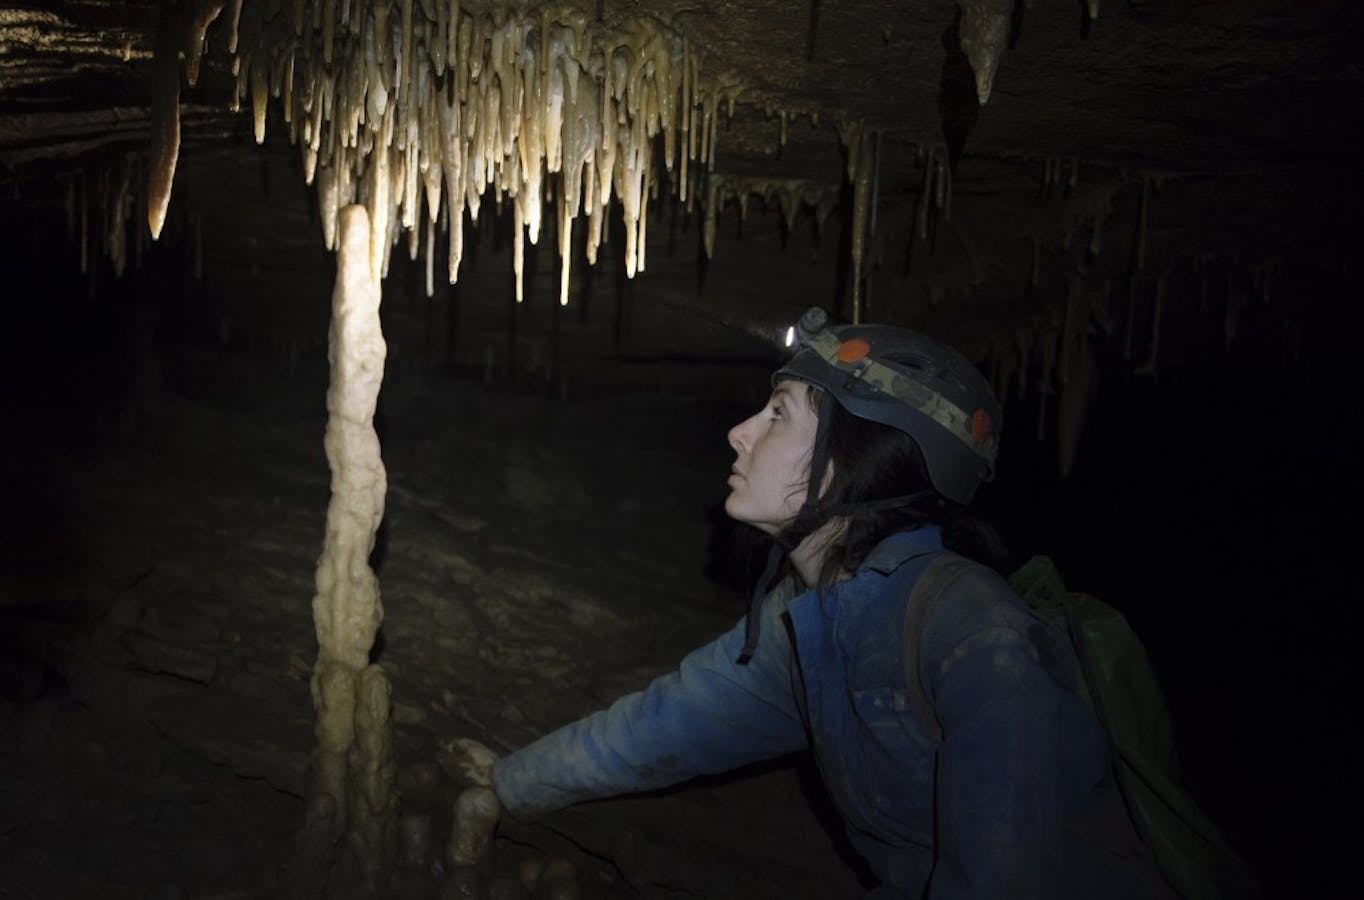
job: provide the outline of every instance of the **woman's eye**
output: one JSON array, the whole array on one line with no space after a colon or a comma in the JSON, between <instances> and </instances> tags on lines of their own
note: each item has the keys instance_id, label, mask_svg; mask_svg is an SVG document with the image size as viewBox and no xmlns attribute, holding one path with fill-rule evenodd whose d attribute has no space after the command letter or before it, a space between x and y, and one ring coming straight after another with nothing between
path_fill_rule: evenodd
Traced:
<instances>
[{"instance_id":1,"label":"woman's eye","mask_svg":"<svg viewBox=\"0 0 1364 900\"><path fill-rule=\"evenodd\" d=\"M781 418L783 414L783 410L778 406L771 407L771 411L773 418Z\"/></svg>"}]
</instances>

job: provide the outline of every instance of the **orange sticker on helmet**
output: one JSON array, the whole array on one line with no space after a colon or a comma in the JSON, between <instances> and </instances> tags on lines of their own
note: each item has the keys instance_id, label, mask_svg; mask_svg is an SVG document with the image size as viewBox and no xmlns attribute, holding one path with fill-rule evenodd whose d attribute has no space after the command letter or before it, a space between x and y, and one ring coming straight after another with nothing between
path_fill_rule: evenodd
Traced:
<instances>
[{"instance_id":1,"label":"orange sticker on helmet","mask_svg":"<svg viewBox=\"0 0 1364 900\"><path fill-rule=\"evenodd\" d=\"M991 431L991 422L988 413L983 409L977 409L972 416L971 423L971 434L976 443L983 444L989 439Z\"/></svg>"},{"instance_id":2,"label":"orange sticker on helmet","mask_svg":"<svg viewBox=\"0 0 1364 900\"><path fill-rule=\"evenodd\" d=\"M868 356L871 348L866 340L859 338L852 338L841 343L835 356L840 362L849 363L858 361Z\"/></svg>"}]
</instances>

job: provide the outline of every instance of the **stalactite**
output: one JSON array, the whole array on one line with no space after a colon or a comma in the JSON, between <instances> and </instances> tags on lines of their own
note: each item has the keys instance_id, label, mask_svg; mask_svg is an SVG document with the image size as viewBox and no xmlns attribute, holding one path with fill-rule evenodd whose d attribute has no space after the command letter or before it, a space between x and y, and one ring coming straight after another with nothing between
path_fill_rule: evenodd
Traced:
<instances>
[{"instance_id":1,"label":"stalactite","mask_svg":"<svg viewBox=\"0 0 1364 900\"><path fill-rule=\"evenodd\" d=\"M1072 274L1069 278L1065 303L1060 344L1061 357L1059 369L1059 380L1062 385L1066 384L1070 372L1073 348L1072 346L1078 335L1079 328L1078 317L1078 305L1082 292L1082 284L1079 275Z\"/></svg>"},{"instance_id":2,"label":"stalactite","mask_svg":"<svg viewBox=\"0 0 1364 900\"><path fill-rule=\"evenodd\" d=\"M1030 354L1033 344L1033 333L1028 329L1021 327L1016 329L1014 334L1019 356L1019 376L1018 399L1025 399L1027 394L1029 363Z\"/></svg>"},{"instance_id":3,"label":"stalactite","mask_svg":"<svg viewBox=\"0 0 1364 900\"><path fill-rule=\"evenodd\" d=\"M1241 310L1245 303L1244 295L1234 289L1233 278L1233 273L1229 268L1225 277L1225 307L1223 319L1224 345L1224 352L1229 352L1237 334Z\"/></svg>"},{"instance_id":4,"label":"stalactite","mask_svg":"<svg viewBox=\"0 0 1364 900\"><path fill-rule=\"evenodd\" d=\"M1104 224L1109 213L1109 206L1111 199L1111 193L1104 192L1096 198L1091 209L1091 234L1088 249L1089 256L1097 257L1102 251Z\"/></svg>"},{"instance_id":5,"label":"stalactite","mask_svg":"<svg viewBox=\"0 0 1364 900\"><path fill-rule=\"evenodd\" d=\"M652 156L647 156L642 167L642 182L640 188L640 197L638 214L636 218L638 231L636 240L637 256L635 267L636 273L644 271L646 263L647 236L647 214L653 180L653 169Z\"/></svg>"},{"instance_id":6,"label":"stalactite","mask_svg":"<svg viewBox=\"0 0 1364 900\"><path fill-rule=\"evenodd\" d=\"M679 188L679 199L684 205L688 203L688 169L693 147L691 129L693 103L692 96L693 89L691 55L689 40L684 37L682 55L678 69L680 93L678 124L679 133L678 137L680 157Z\"/></svg>"},{"instance_id":7,"label":"stalactite","mask_svg":"<svg viewBox=\"0 0 1364 900\"><path fill-rule=\"evenodd\" d=\"M1111 292L1111 281L1110 277L1105 277L1102 282L1101 290L1097 302L1091 307L1091 317L1102 331L1106 334L1111 335L1115 327L1111 310L1110 298Z\"/></svg>"},{"instance_id":8,"label":"stalactite","mask_svg":"<svg viewBox=\"0 0 1364 900\"><path fill-rule=\"evenodd\" d=\"M853 193L851 265L853 284L852 322L857 323L862 320L863 304L863 270L866 253L866 241L870 216L872 172L875 166L873 141L859 129L857 138L848 150L850 157L856 156L854 171L852 175Z\"/></svg>"},{"instance_id":9,"label":"stalactite","mask_svg":"<svg viewBox=\"0 0 1364 900\"><path fill-rule=\"evenodd\" d=\"M994 350L996 361L996 396L1002 400L1008 397L1012 389L1014 378L1020 374L1020 357L1016 347L1009 338L1000 338L996 343Z\"/></svg>"},{"instance_id":10,"label":"stalactite","mask_svg":"<svg viewBox=\"0 0 1364 900\"><path fill-rule=\"evenodd\" d=\"M199 0L188 11L188 19L185 25L182 54L185 64L187 82L190 87L196 87L200 63L204 49L205 34L208 28L218 17L224 5L224 0Z\"/></svg>"},{"instance_id":11,"label":"stalactite","mask_svg":"<svg viewBox=\"0 0 1364 900\"><path fill-rule=\"evenodd\" d=\"M1014 4L1013 0L957 0L961 13L959 21L959 43L975 74L978 101L982 106L987 102L999 63L1007 45L1010 22Z\"/></svg>"},{"instance_id":12,"label":"stalactite","mask_svg":"<svg viewBox=\"0 0 1364 900\"><path fill-rule=\"evenodd\" d=\"M195 281L202 281L203 277L203 212L196 211L192 216L194 245L193 274Z\"/></svg>"},{"instance_id":13,"label":"stalactite","mask_svg":"<svg viewBox=\"0 0 1364 900\"><path fill-rule=\"evenodd\" d=\"M1132 350L1135 321L1135 313L1137 298L1137 281L1134 275L1127 278L1127 298L1126 319L1123 342L1123 360L1131 360Z\"/></svg>"},{"instance_id":14,"label":"stalactite","mask_svg":"<svg viewBox=\"0 0 1364 900\"><path fill-rule=\"evenodd\" d=\"M1041 353L1040 368L1038 378L1038 391L1039 397L1036 439L1040 442L1045 440L1046 430L1046 418L1048 397L1055 393L1051 383L1056 360L1056 354L1059 337L1059 327L1054 323L1048 323L1039 334L1039 342Z\"/></svg>"},{"instance_id":15,"label":"stalactite","mask_svg":"<svg viewBox=\"0 0 1364 900\"><path fill-rule=\"evenodd\" d=\"M1147 359L1135 370L1137 374L1144 374L1157 375L1160 339L1166 280L1165 276L1161 276L1156 279L1156 289L1148 355Z\"/></svg>"},{"instance_id":16,"label":"stalactite","mask_svg":"<svg viewBox=\"0 0 1364 900\"><path fill-rule=\"evenodd\" d=\"M1071 366L1057 405L1058 451L1058 461L1062 477L1068 477L1073 468L1087 411L1092 401L1094 386L1095 359L1087 341L1082 336L1071 355Z\"/></svg>"},{"instance_id":17,"label":"stalactite","mask_svg":"<svg viewBox=\"0 0 1364 900\"><path fill-rule=\"evenodd\" d=\"M76 236L75 209L75 178L66 179L65 200L67 241L72 242Z\"/></svg>"},{"instance_id":18,"label":"stalactite","mask_svg":"<svg viewBox=\"0 0 1364 900\"><path fill-rule=\"evenodd\" d=\"M89 239L88 235L89 227L89 181L88 174L82 173L82 180L79 233L80 247L80 271L82 275L87 275L89 271Z\"/></svg>"},{"instance_id":19,"label":"stalactite","mask_svg":"<svg viewBox=\"0 0 1364 900\"><path fill-rule=\"evenodd\" d=\"M1136 238L1134 253L1134 269L1139 272L1144 269L1147 246L1147 236L1151 187L1151 182L1149 178L1143 177L1141 187Z\"/></svg>"},{"instance_id":20,"label":"stalactite","mask_svg":"<svg viewBox=\"0 0 1364 900\"><path fill-rule=\"evenodd\" d=\"M513 268L515 284L515 301L519 304L524 302L524 247L525 225L523 220L522 207L519 203L513 206Z\"/></svg>"},{"instance_id":21,"label":"stalactite","mask_svg":"<svg viewBox=\"0 0 1364 900\"><path fill-rule=\"evenodd\" d=\"M127 256L127 234L126 225L130 215L132 204L132 176L133 168L132 159L126 155L121 162L114 198L111 204L111 214L107 236L107 244L106 251L113 264L116 277L121 277L126 268Z\"/></svg>"},{"instance_id":22,"label":"stalactite","mask_svg":"<svg viewBox=\"0 0 1364 900\"><path fill-rule=\"evenodd\" d=\"M942 199L940 203L940 214L942 222L951 222L951 215L953 202L954 184L949 154L944 148L943 157L943 164L938 176L945 187L939 192Z\"/></svg>"},{"instance_id":23,"label":"stalactite","mask_svg":"<svg viewBox=\"0 0 1364 900\"><path fill-rule=\"evenodd\" d=\"M250 86L252 102L253 124L254 139L257 144L263 144L265 137L268 95L269 90L268 63L259 53L254 60L254 64L250 68Z\"/></svg>"},{"instance_id":24,"label":"stalactite","mask_svg":"<svg viewBox=\"0 0 1364 900\"><path fill-rule=\"evenodd\" d=\"M147 197L149 231L153 240L160 237L170 200L180 141L179 114L179 58L178 21L171 9L165 9L158 24L153 60L153 76L150 118L150 138Z\"/></svg>"},{"instance_id":25,"label":"stalactite","mask_svg":"<svg viewBox=\"0 0 1364 900\"><path fill-rule=\"evenodd\" d=\"M875 235L877 224L880 182L881 148L882 133L878 130L874 134L874 145L872 155L872 173L870 207L868 230L870 234ZM785 113L782 114L783 130L782 142L785 143Z\"/></svg>"},{"instance_id":26,"label":"stalactite","mask_svg":"<svg viewBox=\"0 0 1364 900\"><path fill-rule=\"evenodd\" d=\"M945 204L946 174L946 168L945 151L937 154L935 159L936 169L934 175L934 206L936 210L941 211Z\"/></svg>"},{"instance_id":27,"label":"stalactite","mask_svg":"<svg viewBox=\"0 0 1364 900\"><path fill-rule=\"evenodd\" d=\"M425 233L424 256L424 281L425 295L428 299L434 296L434 269L435 235L435 225L428 218L420 224Z\"/></svg>"},{"instance_id":28,"label":"stalactite","mask_svg":"<svg viewBox=\"0 0 1364 900\"><path fill-rule=\"evenodd\" d=\"M928 235L929 208L932 202L934 179L936 168L934 163L935 149L928 149L924 155L924 174L917 213L917 232L919 240L926 240Z\"/></svg>"}]
</instances>

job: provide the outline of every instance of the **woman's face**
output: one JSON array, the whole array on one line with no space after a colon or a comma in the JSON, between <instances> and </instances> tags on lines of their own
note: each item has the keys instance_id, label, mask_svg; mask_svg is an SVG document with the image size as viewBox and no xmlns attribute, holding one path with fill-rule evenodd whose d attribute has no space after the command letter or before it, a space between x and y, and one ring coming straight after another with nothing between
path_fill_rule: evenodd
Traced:
<instances>
[{"instance_id":1,"label":"woman's face","mask_svg":"<svg viewBox=\"0 0 1364 900\"><path fill-rule=\"evenodd\" d=\"M764 408L729 431L727 439L737 454L728 482L730 493L725 502L725 511L732 519L752 525L769 534L776 534L795 517L805 499L809 468L818 421L815 408L810 403L808 386L801 382L788 380L779 383Z\"/></svg>"}]
</instances>

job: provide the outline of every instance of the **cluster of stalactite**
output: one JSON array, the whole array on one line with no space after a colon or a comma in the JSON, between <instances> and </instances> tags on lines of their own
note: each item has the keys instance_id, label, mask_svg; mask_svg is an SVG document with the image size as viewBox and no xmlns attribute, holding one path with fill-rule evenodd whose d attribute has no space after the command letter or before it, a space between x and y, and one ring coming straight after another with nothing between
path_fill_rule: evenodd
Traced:
<instances>
[{"instance_id":1,"label":"cluster of stalactite","mask_svg":"<svg viewBox=\"0 0 1364 900\"><path fill-rule=\"evenodd\" d=\"M136 201L135 179L136 161L131 153L122 153L97 161L66 178L64 196L67 240L78 245L81 272L84 276L90 272L92 238L97 241L117 277L121 277L129 262L129 225ZM132 241L135 265L146 247L139 231Z\"/></svg>"},{"instance_id":2,"label":"cluster of stalactite","mask_svg":"<svg viewBox=\"0 0 1364 900\"><path fill-rule=\"evenodd\" d=\"M797 216L804 210L812 217L816 232L822 231L829 216L838 207L840 192L838 186L809 179L751 176L711 173L706 180L706 193L703 244L707 258L713 255L719 216L731 202L736 205L740 223L747 218L749 204L755 197L767 211L775 210L780 216L787 232L794 228Z\"/></svg>"},{"instance_id":3,"label":"cluster of stalactite","mask_svg":"<svg viewBox=\"0 0 1364 900\"><path fill-rule=\"evenodd\" d=\"M1057 248L1066 259L1075 259L1071 251L1077 232L1085 241L1082 263L1069 270L1064 299L1046 303L1007 333L994 336L981 352L1000 400L1037 398L1036 440L1048 441L1054 417L1059 467L1064 476L1072 469L1086 414L1098 391L1096 349L1110 348L1109 358L1134 375L1159 379L1163 360L1162 345L1172 312L1187 320L1209 320L1220 303L1220 328L1225 351L1233 349L1244 310L1255 302L1267 307L1282 275L1283 262L1279 257L1249 261L1207 254L1185 257L1154 272L1148 270L1148 244L1153 198L1164 182L1160 176L1144 175L1125 183L1138 191L1136 216L1125 276L1106 275L1095 265L1104 246L1103 233L1117 194L1126 185L1120 180L1106 182L1086 192L1079 192L1080 160L1044 159L1040 191L1044 199L1058 193L1069 197ZM1294 317L1281 315L1284 369L1301 358L1302 333ZM1028 291L1038 288L1044 241L1035 235Z\"/></svg>"},{"instance_id":4,"label":"cluster of stalactite","mask_svg":"<svg viewBox=\"0 0 1364 900\"><path fill-rule=\"evenodd\" d=\"M660 162L683 202L694 189L693 162L709 168L715 158L719 106L733 103L740 89L728 80L702 78L698 56L683 35L659 20L642 16L600 22L565 4L483 12L462 9L457 0L295 0L291 5L235 0L226 11L226 42L236 79L235 104L250 104L257 142L264 140L271 100L276 101L290 140L300 147L308 183L316 182L326 246L336 247L338 210L355 201L366 206L372 223L371 256L375 272L386 273L391 249L405 229L412 259L425 244L429 289L437 230L448 234L447 274L453 284L461 262L465 213L475 225L487 190L512 205L517 299L521 299L523 241L536 242L551 203L562 267L560 303L567 303L573 223L586 216L586 256L592 264L605 237L604 220L613 196L622 206L625 223L624 265L628 277L644 268L647 203L658 190ZM223 0L200 0L194 8L163 23L157 46L148 209L149 228L155 237L164 221L178 152L177 104L182 56L186 81L196 80L207 29L223 10Z\"/></svg>"},{"instance_id":5,"label":"cluster of stalactite","mask_svg":"<svg viewBox=\"0 0 1364 900\"><path fill-rule=\"evenodd\" d=\"M855 122L842 124L839 129L847 157L847 174L852 186L852 200L850 267L852 271L852 320L860 321L866 305L865 273L869 242L877 230L881 149L881 133ZM918 244L928 245L931 254L938 225L951 222L953 199L953 173L947 149L939 144L913 144L911 149L914 164L922 173L909 227L910 251ZM930 279L925 285L931 304L935 305L948 286L937 279Z\"/></svg>"},{"instance_id":6,"label":"cluster of stalactite","mask_svg":"<svg viewBox=\"0 0 1364 900\"><path fill-rule=\"evenodd\" d=\"M861 121L845 121L839 124L839 134L845 150L848 179L852 186L851 234L852 320L860 323L865 304L864 277L868 241L876 232L879 192L881 132L866 127ZM911 241L927 241L931 223L951 222L952 178L951 165L945 148L928 145L914 147L915 158L923 173L911 237Z\"/></svg>"}]
</instances>

